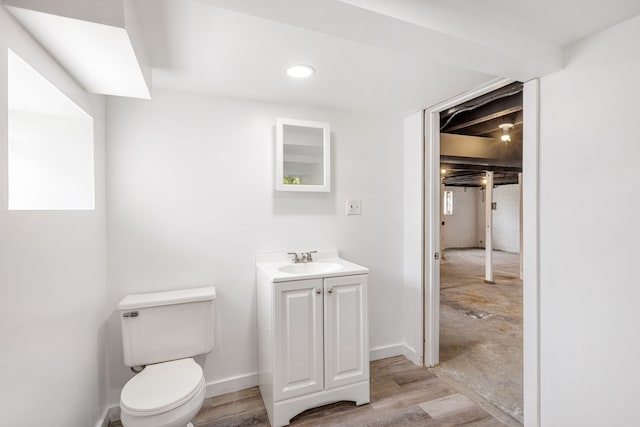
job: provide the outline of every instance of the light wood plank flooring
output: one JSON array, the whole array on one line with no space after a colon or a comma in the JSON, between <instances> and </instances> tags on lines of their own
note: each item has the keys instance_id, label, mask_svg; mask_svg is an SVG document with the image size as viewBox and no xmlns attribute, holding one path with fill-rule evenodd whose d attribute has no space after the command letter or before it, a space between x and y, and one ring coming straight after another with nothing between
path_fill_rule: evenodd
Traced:
<instances>
[{"instance_id":1,"label":"light wood plank flooring","mask_svg":"<svg viewBox=\"0 0 640 427\"><path fill-rule=\"evenodd\" d=\"M306 411L292 419L291 426L470 426L487 427L511 425L519 425L510 418L481 399L467 391L463 394L445 379L438 377L428 369L416 367L404 357L400 356L371 362L371 403L357 407L351 402L341 402ZM264 426L269 426L266 412L258 388L252 388L206 399L201 410L193 422L195 427ZM110 427L120 427L121 423L115 422Z\"/></svg>"}]
</instances>

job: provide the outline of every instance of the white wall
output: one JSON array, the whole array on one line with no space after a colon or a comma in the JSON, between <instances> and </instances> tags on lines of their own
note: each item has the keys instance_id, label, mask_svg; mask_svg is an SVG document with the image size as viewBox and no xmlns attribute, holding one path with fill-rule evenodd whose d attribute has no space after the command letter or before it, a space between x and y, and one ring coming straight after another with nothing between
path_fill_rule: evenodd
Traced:
<instances>
[{"instance_id":1,"label":"white wall","mask_svg":"<svg viewBox=\"0 0 640 427\"><path fill-rule=\"evenodd\" d=\"M15 22L4 10L0 7L0 82L7 82L7 48L11 48L94 117L96 209L88 211L7 211L7 84L0 84L0 218L0 336L2 340L0 351L0 400L2 404L2 424L21 426L49 425L75 427L95 426L103 418L106 407L105 312L106 295L104 173L104 107L101 99L89 97Z\"/></svg>"},{"instance_id":2,"label":"white wall","mask_svg":"<svg viewBox=\"0 0 640 427\"><path fill-rule=\"evenodd\" d=\"M636 185L640 180L638 130L640 77L640 15L630 20L572 46L568 52L566 70L541 79L540 212L540 278L541 420L543 426L602 426L637 426L637 386L640 382L640 351L638 309L640 294L637 269L640 237L640 193Z\"/></svg>"},{"instance_id":3,"label":"white wall","mask_svg":"<svg viewBox=\"0 0 640 427\"><path fill-rule=\"evenodd\" d=\"M445 222L444 230L445 248L457 248L484 247L485 233L485 216L484 189L474 188L467 188L466 193L463 187L446 187L446 191L454 191L454 202L453 215L443 215L442 217ZM493 247L497 250L515 253L519 252L519 203L518 184L495 186L492 199L497 203L497 209L493 211Z\"/></svg>"},{"instance_id":4,"label":"white wall","mask_svg":"<svg viewBox=\"0 0 640 427\"><path fill-rule=\"evenodd\" d=\"M445 187L445 191L453 191L453 215L442 215L441 218L445 223L444 228L444 248L465 248L476 247L477 221L476 206L480 197L478 189L474 188L452 187Z\"/></svg>"},{"instance_id":5,"label":"white wall","mask_svg":"<svg viewBox=\"0 0 640 427\"><path fill-rule=\"evenodd\" d=\"M486 195L484 188L478 190L478 193L476 207L476 247L485 248L486 231L485 229L486 225L485 220L486 213L484 200ZM496 189L494 187L494 195Z\"/></svg>"},{"instance_id":6,"label":"white wall","mask_svg":"<svg viewBox=\"0 0 640 427\"><path fill-rule=\"evenodd\" d=\"M497 208L493 211L492 226L493 249L498 250L515 253L520 252L519 239L519 188L517 184L512 184L508 185L501 185L494 187L493 196L493 201L497 203ZM483 194L478 194L478 201L476 213L477 223L477 246L484 247L485 233L485 206Z\"/></svg>"},{"instance_id":7,"label":"white wall","mask_svg":"<svg viewBox=\"0 0 640 427\"><path fill-rule=\"evenodd\" d=\"M418 365L422 363L423 344L422 323L422 268L423 220L422 216L423 206L423 180L424 112L420 111L404 119L403 140L403 247L404 260L403 269L404 288L403 293L403 343L405 347L405 355Z\"/></svg>"},{"instance_id":8,"label":"white wall","mask_svg":"<svg viewBox=\"0 0 640 427\"><path fill-rule=\"evenodd\" d=\"M42 75L11 50L8 59L8 158L9 210L75 210L95 208L94 158L93 147L93 119Z\"/></svg>"},{"instance_id":9,"label":"white wall","mask_svg":"<svg viewBox=\"0 0 640 427\"><path fill-rule=\"evenodd\" d=\"M496 208L493 212L493 219L492 242L494 249L508 252L517 253L520 251L519 238L520 217L519 196L519 188L518 184L512 184L510 185L500 185L495 188L493 194L493 200L497 203Z\"/></svg>"},{"instance_id":10,"label":"white wall","mask_svg":"<svg viewBox=\"0 0 640 427\"><path fill-rule=\"evenodd\" d=\"M345 258L369 267L370 344L373 349L403 342L399 309L402 305L403 214L402 205L402 121L332 110L305 108L155 89L153 101L110 98L106 109L109 123L107 151L108 196L109 358L112 406L117 404L120 390L131 374L122 361L120 322L114 307L125 294L208 285L217 287L215 350L203 359L207 383L222 381L235 377L250 383L257 369L255 270L255 253L337 247ZM278 116L330 122L332 132L333 184L331 193L274 193L275 120ZM345 216L346 197L362 198L362 216Z\"/></svg>"}]
</instances>

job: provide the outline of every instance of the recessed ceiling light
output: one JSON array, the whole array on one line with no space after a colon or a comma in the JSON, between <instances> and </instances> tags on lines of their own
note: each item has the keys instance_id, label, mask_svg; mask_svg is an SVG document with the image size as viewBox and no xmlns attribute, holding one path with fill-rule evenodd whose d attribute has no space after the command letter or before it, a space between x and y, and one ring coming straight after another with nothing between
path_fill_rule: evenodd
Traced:
<instances>
[{"instance_id":1,"label":"recessed ceiling light","mask_svg":"<svg viewBox=\"0 0 640 427\"><path fill-rule=\"evenodd\" d=\"M287 75L293 78L307 78L311 76L315 73L315 69L308 65L295 65L290 67L286 71Z\"/></svg>"}]
</instances>

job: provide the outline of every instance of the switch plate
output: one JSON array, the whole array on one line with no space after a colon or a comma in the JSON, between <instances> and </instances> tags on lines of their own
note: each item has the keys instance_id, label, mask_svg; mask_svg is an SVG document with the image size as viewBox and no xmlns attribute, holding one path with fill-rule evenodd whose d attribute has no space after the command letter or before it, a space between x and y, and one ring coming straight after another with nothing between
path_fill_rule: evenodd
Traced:
<instances>
[{"instance_id":1,"label":"switch plate","mask_svg":"<svg viewBox=\"0 0 640 427\"><path fill-rule=\"evenodd\" d=\"M346 201L346 214L349 215L361 215L361 199L357 198L348 198Z\"/></svg>"}]
</instances>

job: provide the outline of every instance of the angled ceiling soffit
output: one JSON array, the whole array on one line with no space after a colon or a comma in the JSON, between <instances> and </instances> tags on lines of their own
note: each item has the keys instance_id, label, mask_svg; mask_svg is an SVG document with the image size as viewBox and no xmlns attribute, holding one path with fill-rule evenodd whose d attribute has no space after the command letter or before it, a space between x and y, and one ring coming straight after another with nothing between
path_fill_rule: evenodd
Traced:
<instances>
[{"instance_id":1,"label":"angled ceiling soffit","mask_svg":"<svg viewBox=\"0 0 640 427\"><path fill-rule=\"evenodd\" d=\"M3 0L3 5L50 54L90 93L148 99L151 95L151 70L139 32L139 27L135 11L130 0L70 0L63 2L56 2L41 0Z\"/></svg>"}]
</instances>

